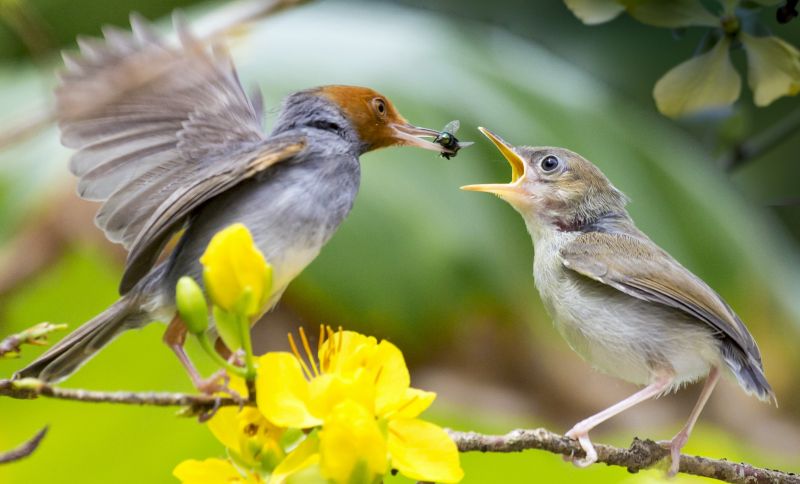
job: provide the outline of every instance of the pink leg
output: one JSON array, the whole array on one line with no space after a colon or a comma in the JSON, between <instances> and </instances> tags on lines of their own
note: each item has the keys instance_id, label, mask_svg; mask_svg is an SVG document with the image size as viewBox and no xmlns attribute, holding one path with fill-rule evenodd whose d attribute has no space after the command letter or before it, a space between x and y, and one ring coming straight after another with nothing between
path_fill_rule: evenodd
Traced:
<instances>
[{"instance_id":1,"label":"pink leg","mask_svg":"<svg viewBox=\"0 0 800 484\"><path fill-rule=\"evenodd\" d=\"M688 440L690 434L702 410L706 404L720 377L720 373L718 367L712 367L696 404L691 413L688 421L679 433L675 435L671 441L661 443L668 446L670 450L671 460L671 465L667 475L672 476L678 473L679 467L681 450Z\"/></svg>"},{"instance_id":2,"label":"pink leg","mask_svg":"<svg viewBox=\"0 0 800 484\"><path fill-rule=\"evenodd\" d=\"M227 374L221 370L210 377L205 379L201 376L186 352L184 346L188 330L178 314L177 314L169 324L164 334L163 339L166 344L173 350L182 365L186 370L193 384L197 390L203 393L210 394L221 391L230 393L235 397L239 397L236 393L227 388ZM223 382L219 383L221 377Z\"/></svg>"},{"instance_id":3,"label":"pink leg","mask_svg":"<svg viewBox=\"0 0 800 484\"><path fill-rule=\"evenodd\" d=\"M622 412L642 402L658 395L664 391L673 380L673 375L663 375L658 377L655 381L629 397L606 409L578 423L570 430L564 436L577 440L587 455L581 459L573 460L574 464L579 467L586 467L597 461L597 454L588 436L588 432L601 423Z\"/></svg>"}]
</instances>

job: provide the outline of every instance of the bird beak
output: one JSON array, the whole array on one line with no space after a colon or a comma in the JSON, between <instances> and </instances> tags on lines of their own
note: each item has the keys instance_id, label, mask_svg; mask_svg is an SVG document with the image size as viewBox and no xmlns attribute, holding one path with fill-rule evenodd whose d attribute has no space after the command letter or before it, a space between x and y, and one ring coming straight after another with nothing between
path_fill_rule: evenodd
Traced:
<instances>
[{"instance_id":1,"label":"bird beak","mask_svg":"<svg viewBox=\"0 0 800 484\"><path fill-rule=\"evenodd\" d=\"M494 194L502 198L507 199L520 198L526 194L520 183L525 173L525 163L521 156L515 152L513 146L505 141L497 135L482 127L478 127L481 133L491 140L511 166L512 172L512 178L510 183L506 184L481 184L462 186L461 190L485 192Z\"/></svg>"},{"instance_id":2,"label":"bird beak","mask_svg":"<svg viewBox=\"0 0 800 484\"><path fill-rule=\"evenodd\" d=\"M394 139L398 145L409 146L414 146L425 149L435 151L439 153L447 153L454 154L454 152L438 144L421 138L424 137L437 138L442 132L427 128L414 126L408 123L392 123L391 127L394 133Z\"/></svg>"}]
</instances>

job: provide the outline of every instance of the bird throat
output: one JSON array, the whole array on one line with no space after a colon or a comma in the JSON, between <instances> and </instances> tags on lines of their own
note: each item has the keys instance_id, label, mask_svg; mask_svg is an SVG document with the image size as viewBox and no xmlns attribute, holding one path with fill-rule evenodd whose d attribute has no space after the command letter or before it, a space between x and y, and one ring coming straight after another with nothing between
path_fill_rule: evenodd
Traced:
<instances>
[{"instance_id":1,"label":"bird throat","mask_svg":"<svg viewBox=\"0 0 800 484\"><path fill-rule=\"evenodd\" d=\"M626 214L618 212L607 212L597 217L588 220L576 219L569 220L556 218L552 222L559 232L576 232L580 233L599 232L615 232L622 228L622 226L629 222L629 218Z\"/></svg>"}]
</instances>

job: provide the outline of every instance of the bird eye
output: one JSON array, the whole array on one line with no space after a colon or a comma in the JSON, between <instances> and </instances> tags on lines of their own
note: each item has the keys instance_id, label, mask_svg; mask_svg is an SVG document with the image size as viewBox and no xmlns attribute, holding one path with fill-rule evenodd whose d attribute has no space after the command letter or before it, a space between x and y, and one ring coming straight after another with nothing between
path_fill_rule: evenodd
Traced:
<instances>
[{"instance_id":1,"label":"bird eye","mask_svg":"<svg viewBox=\"0 0 800 484\"><path fill-rule=\"evenodd\" d=\"M374 102L375 108L379 115L384 115L386 112L386 104L384 100L380 98L376 98L373 102Z\"/></svg>"},{"instance_id":2,"label":"bird eye","mask_svg":"<svg viewBox=\"0 0 800 484\"><path fill-rule=\"evenodd\" d=\"M549 155L542 159L540 163L541 168L545 172L551 172L555 170L560 165L560 161L556 156Z\"/></svg>"}]
</instances>

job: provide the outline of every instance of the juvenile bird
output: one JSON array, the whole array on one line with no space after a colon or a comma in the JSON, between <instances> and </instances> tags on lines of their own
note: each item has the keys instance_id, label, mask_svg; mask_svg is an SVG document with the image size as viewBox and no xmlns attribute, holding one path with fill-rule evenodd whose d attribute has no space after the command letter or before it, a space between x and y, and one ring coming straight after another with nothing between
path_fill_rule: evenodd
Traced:
<instances>
[{"instance_id":1,"label":"juvenile bird","mask_svg":"<svg viewBox=\"0 0 800 484\"><path fill-rule=\"evenodd\" d=\"M586 467L598 459L588 434L598 424L645 400L676 390L684 384L706 377L703 390L684 428L668 443L672 460L669 474L678 472L680 454L701 411L718 381L721 370L731 372L745 392L765 401L776 399L765 377L758 347L744 324L719 295L640 231L626 211L627 197L610 183L600 170L578 154L562 148L546 147L514 147L484 128L479 128L494 144L511 165L513 179L507 184L467 185L461 189L492 193L506 201L522 215L535 247L533 274L541 298L557 329L573 350L597 369L622 379L645 387L622 401L576 424L566 435L578 440L586 455L575 464Z\"/></svg>"},{"instance_id":2,"label":"juvenile bird","mask_svg":"<svg viewBox=\"0 0 800 484\"><path fill-rule=\"evenodd\" d=\"M120 287L121 299L72 333L16 375L54 381L65 378L121 332L146 325L153 320L171 321L164 339L178 355L198 388L211 390L195 371L182 348L187 329L176 315L174 296L177 279L187 274L202 283L199 259L214 233L238 221L250 229L256 244L273 267L274 288L267 307L274 305L290 282L317 256L350 211L360 185L359 155L387 146L413 146L448 154L455 152L419 137L438 137L439 131L410 125L387 98L370 88L334 85L299 91L287 97L271 133L264 132L260 96L246 96L227 51L217 46L210 53L176 16L179 45L174 48L158 37L140 17L132 16L132 34L116 29L104 29L104 39L79 39L80 56L65 55L65 67L56 94L62 144L76 150L69 167L79 178L78 191L82 198L103 202L95 221L111 241L122 244L129 252ZM165 262L156 263L167 242L180 230L186 230Z\"/></svg>"}]
</instances>

